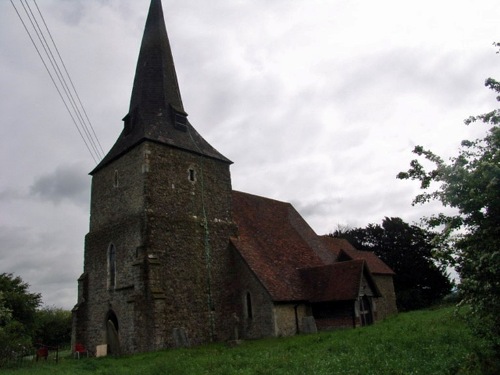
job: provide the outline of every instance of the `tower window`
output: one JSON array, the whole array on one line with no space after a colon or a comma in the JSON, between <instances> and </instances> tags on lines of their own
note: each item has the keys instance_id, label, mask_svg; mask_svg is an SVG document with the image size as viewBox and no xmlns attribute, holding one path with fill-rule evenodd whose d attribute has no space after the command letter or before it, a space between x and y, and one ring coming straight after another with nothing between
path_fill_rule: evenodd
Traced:
<instances>
[{"instance_id":1,"label":"tower window","mask_svg":"<svg viewBox=\"0 0 500 375\"><path fill-rule=\"evenodd\" d=\"M196 182L196 171L192 168L191 167L188 171L188 175L189 181L194 182Z\"/></svg>"},{"instance_id":2,"label":"tower window","mask_svg":"<svg viewBox=\"0 0 500 375\"><path fill-rule=\"evenodd\" d=\"M110 244L109 248L108 249L108 289L114 289L116 284L116 249L114 245L115 244Z\"/></svg>"},{"instance_id":3,"label":"tower window","mask_svg":"<svg viewBox=\"0 0 500 375\"><path fill-rule=\"evenodd\" d=\"M179 113L176 113L175 116L175 128L182 131L187 131L187 117Z\"/></svg>"},{"instance_id":4,"label":"tower window","mask_svg":"<svg viewBox=\"0 0 500 375\"><path fill-rule=\"evenodd\" d=\"M186 132L187 130L187 122L188 124L187 117L187 113L185 112L180 108L176 108L175 106L171 105L171 109L173 114L173 118L174 128L181 131Z\"/></svg>"},{"instance_id":5,"label":"tower window","mask_svg":"<svg viewBox=\"0 0 500 375\"><path fill-rule=\"evenodd\" d=\"M119 180L118 177L118 170L115 170L114 175L113 185L115 188L118 187Z\"/></svg>"}]
</instances>

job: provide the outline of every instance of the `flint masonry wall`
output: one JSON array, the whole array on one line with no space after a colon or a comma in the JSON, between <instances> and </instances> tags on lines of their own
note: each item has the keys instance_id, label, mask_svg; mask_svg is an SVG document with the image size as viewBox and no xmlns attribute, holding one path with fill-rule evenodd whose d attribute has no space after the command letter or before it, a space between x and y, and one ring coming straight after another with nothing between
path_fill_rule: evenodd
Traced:
<instances>
[{"instance_id":1,"label":"flint masonry wall","mask_svg":"<svg viewBox=\"0 0 500 375\"><path fill-rule=\"evenodd\" d=\"M374 275L374 279L382 295L382 297L375 299L377 308L376 315L376 321L382 320L392 315L397 314L396 299L394 288L393 278L392 275Z\"/></svg>"},{"instance_id":2,"label":"flint masonry wall","mask_svg":"<svg viewBox=\"0 0 500 375\"><path fill-rule=\"evenodd\" d=\"M226 322L234 311L232 288L232 260L229 250L229 238L237 232L231 218L231 185L229 164L180 150L152 143L146 146L149 153L145 187L146 227L144 245L149 255L158 259L158 266L151 270L149 277L150 290L155 294L155 334L159 346L174 346L175 342L172 332L176 329L183 329L191 345L230 338L231 328Z\"/></svg>"},{"instance_id":3,"label":"flint masonry wall","mask_svg":"<svg viewBox=\"0 0 500 375\"><path fill-rule=\"evenodd\" d=\"M85 239L84 272L79 281L79 295L75 315L76 327L74 340L85 344L90 350L95 351L96 345L106 343L106 322L111 311L117 315L122 346L128 350L133 348L135 344L131 339L134 328L133 310L128 302L137 287L136 282L137 276L129 265L135 257L136 249L142 242L142 230L143 181L137 171L141 165L140 155L141 151L137 148L96 173L92 179L90 230ZM109 275L108 253L111 243L116 250L116 276L112 285Z\"/></svg>"},{"instance_id":4,"label":"flint masonry wall","mask_svg":"<svg viewBox=\"0 0 500 375\"><path fill-rule=\"evenodd\" d=\"M275 325L274 304L268 292L259 281L242 257L234 249L235 257L235 267L238 277L236 288L239 294L236 298L238 305L236 311L240 324L240 337L244 339L254 339L266 337L272 337L277 335ZM248 303L247 294L249 294L251 303L250 309Z\"/></svg>"},{"instance_id":5,"label":"flint masonry wall","mask_svg":"<svg viewBox=\"0 0 500 375\"><path fill-rule=\"evenodd\" d=\"M125 352L132 351L137 345L134 333L134 320L133 294L141 294L140 275L137 274L137 268L132 266L136 258L136 253L143 241L143 230L144 180L141 172L142 160L142 150L139 146L93 175L92 184L90 230L85 239L84 276L86 283L82 283L76 315L78 330L75 340L83 343L93 351L97 345L106 343L106 323L109 313L113 312L118 318L118 330L122 347ZM116 273L114 287L110 281L108 253L111 243L116 249Z\"/></svg>"},{"instance_id":6,"label":"flint masonry wall","mask_svg":"<svg viewBox=\"0 0 500 375\"><path fill-rule=\"evenodd\" d=\"M93 175L90 231L86 238L84 274L79 301L75 314L76 325L74 342L83 342L91 348L106 342L106 321L110 312L116 315L120 342L123 352L147 351L180 344L173 334L174 330L181 330L188 340L185 344L194 344L230 338L232 330L225 322L234 311L232 289L232 259L228 248L229 238L237 230L231 220L231 184L228 164L181 150L154 143L144 142ZM116 247L116 281L114 287L110 286L108 252L111 243Z\"/></svg>"}]
</instances>

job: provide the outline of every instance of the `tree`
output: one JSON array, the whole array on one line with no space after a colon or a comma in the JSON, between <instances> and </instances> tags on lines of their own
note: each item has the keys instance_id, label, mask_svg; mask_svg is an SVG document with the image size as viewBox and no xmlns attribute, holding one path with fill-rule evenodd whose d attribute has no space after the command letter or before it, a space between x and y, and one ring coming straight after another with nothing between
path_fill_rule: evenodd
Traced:
<instances>
[{"instance_id":1,"label":"tree","mask_svg":"<svg viewBox=\"0 0 500 375\"><path fill-rule=\"evenodd\" d=\"M456 157L447 162L429 150L417 145L413 151L420 158L410 162L410 170L397 174L399 179L419 180L423 193L416 196L413 204L421 204L433 200L439 201L445 206L453 207L459 211L456 215L437 214L426 219L427 224L434 228L442 228L442 238L453 241L455 251L440 254L442 258L457 266L461 281L459 288L464 303L470 306L470 321L477 334L489 339L496 351L500 353L500 126L500 109L496 109L488 113L466 119L465 123L481 122L490 126L484 138L472 141L468 140L463 141ZM500 83L490 77L485 83L486 87L500 94ZM433 169L427 171L419 160L424 159L431 163ZM495 98L500 102L500 95ZM494 43L499 48L500 43ZM436 189L430 189L437 184Z\"/></svg>"},{"instance_id":2,"label":"tree","mask_svg":"<svg viewBox=\"0 0 500 375\"><path fill-rule=\"evenodd\" d=\"M36 310L39 306L41 302L41 295L37 293L30 293L28 284L22 281L21 277L15 277L11 274L3 273L0 276L0 367L4 361L9 359L14 355L25 352L31 345L35 328L35 318Z\"/></svg>"},{"instance_id":3,"label":"tree","mask_svg":"<svg viewBox=\"0 0 500 375\"><path fill-rule=\"evenodd\" d=\"M70 344L71 340L72 318L71 312L60 308L52 307L46 307L37 311L36 316L37 329L36 330L36 340L50 346L58 346Z\"/></svg>"},{"instance_id":4,"label":"tree","mask_svg":"<svg viewBox=\"0 0 500 375\"><path fill-rule=\"evenodd\" d=\"M439 300L450 292L452 285L443 267L438 266L432 255L434 247L433 241L436 234L414 225L409 225L400 218L389 218L385 217L381 225L371 224L364 228L359 228L336 231L333 236L347 239L355 247L360 250L373 251L378 256L390 267L395 271L394 282L397 304L400 311L412 310L427 307Z\"/></svg>"},{"instance_id":5,"label":"tree","mask_svg":"<svg viewBox=\"0 0 500 375\"><path fill-rule=\"evenodd\" d=\"M0 329L4 326L11 320L12 314L11 310L6 307L4 298L3 293L4 292L0 291Z\"/></svg>"},{"instance_id":6,"label":"tree","mask_svg":"<svg viewBox=\"0 0 500 375\"><path fill-rule=\"evenodd\" d=\"M33 293L29 292L29 284L25 283L19 276L15 277L11 274L3 273L0 276L0 291L3 295L4 302L4 308L8 309L11 313L11 319L20 323L23 327L24 333L31 336L35 328L35 316L37 308L41 305L41 295L38 293Z\"/></svg>"}]
</instances>

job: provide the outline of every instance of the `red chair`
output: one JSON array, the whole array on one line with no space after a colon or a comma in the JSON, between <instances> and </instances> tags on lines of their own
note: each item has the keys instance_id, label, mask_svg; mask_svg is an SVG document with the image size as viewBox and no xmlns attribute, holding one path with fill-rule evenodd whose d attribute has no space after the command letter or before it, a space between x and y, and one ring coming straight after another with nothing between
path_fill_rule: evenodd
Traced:
<instances>
[{"instance_id":1,"label":"red chair","mask_svg":"<svg viewBox=\"0 0 500 375\"><path fill-rule=\"evenodd\" d=\"M37 348L36 355L36 360L38 363L39 358L43 358L43 359L47 360L48 356L48 348L44 346L43 346L38 349Z\"/></svg>"},{"instance_id":2,"label":"red chair","mask_svg":"<svg viewBox=\"0 0 500 375\"><path fill-rule=\"evenodd\" d=\"M74 352L74 356L79 359L80 359L80 356L86 355L88 358L89 354L89 353L87 349L82 344L78 343L75 344Z\"/></svg>"}]
</instances>

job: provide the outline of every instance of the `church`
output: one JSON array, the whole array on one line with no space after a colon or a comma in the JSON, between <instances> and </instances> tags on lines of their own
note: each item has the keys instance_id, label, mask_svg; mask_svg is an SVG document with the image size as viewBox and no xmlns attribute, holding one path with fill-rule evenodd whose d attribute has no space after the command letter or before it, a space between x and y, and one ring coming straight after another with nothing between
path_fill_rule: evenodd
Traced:
<instances>
[{"instance_id":1,"label":"church","mask_svg":"<svg viewBox=\"0 0 500 375\"><path fill-rule=\"evenodd\" d=\"M160 0L151 0L138 59L128 114L123 119L123 130L109 152L91 172L92 182L89 231L85 238L84 269L78 280L78 299L73 311L72 343L85 346L89 351L103 350L108 354L134 353L214 342L284 336L371 324L397 312L393 282L393 271L372 253L355 250L347 241L316 234L291 204L232 190L230 171L231 161L208 143L195 129L190 122L181 97Z\"/></svg>"}]
</instances>

